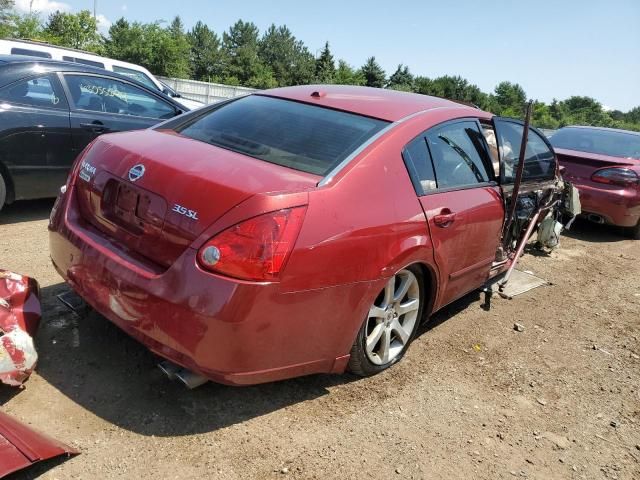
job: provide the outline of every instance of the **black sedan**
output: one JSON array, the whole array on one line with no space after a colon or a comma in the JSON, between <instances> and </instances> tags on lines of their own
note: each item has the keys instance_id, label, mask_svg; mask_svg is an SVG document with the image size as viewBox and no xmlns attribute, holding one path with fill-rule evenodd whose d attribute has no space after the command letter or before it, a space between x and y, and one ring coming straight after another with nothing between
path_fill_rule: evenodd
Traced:
<instances>
[{"instance_id":1,"label":"black sedan","mask_svg":"<svg viewBox=\"0 0 640 480\"><path fill-rule=\"evenodd\" d=\"M147 128L184 112L186 108L169 97L151 89L130 78L101 69L72 63L26 57L0 55L0 207L15 200L54 197L65 182L69 170L77 154L97 136L103 133Z\"/></svg>"}]
</instances>

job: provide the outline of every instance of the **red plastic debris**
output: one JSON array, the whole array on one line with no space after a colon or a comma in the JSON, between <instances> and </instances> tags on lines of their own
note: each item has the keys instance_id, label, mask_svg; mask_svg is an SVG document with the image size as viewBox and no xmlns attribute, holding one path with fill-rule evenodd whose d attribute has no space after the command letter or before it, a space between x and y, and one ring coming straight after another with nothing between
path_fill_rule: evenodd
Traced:
<instances>
[{"instance_id":1,"label":"red plastic debris","mask_svg":"<svg viewBox=\"0 0 640 480\"><path fill-rule=\"evenodd\" d=\"M0 478L27 467L35 463L62 455L72 456L80 452L46 435L39 433L0 411Z\"/></svg>"},{"instance_id":2,"label":"red plastic debris","mask_svg":"<svg viewBox=\"0 0 640 480\"><path fill-rule=\"evenodd\" d=\"M41 309L38 297L39 288L37 283L34 279L4 270L0 270L0 381L11 386L21 386L34 369L38 358L33 339L41 317Z\"/></svg>"}]
</instances>

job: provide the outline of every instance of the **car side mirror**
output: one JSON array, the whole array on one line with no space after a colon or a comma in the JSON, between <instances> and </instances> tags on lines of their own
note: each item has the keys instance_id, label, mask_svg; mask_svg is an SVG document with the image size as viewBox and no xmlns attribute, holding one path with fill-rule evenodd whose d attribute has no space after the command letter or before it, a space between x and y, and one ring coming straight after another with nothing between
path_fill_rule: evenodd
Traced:
<instances>
[{"instance_id":1,"label":"car side mirror","mask_svg":"<svg viewBox=\"0 0 640 480\"><path fill-rule=\"evenodd\" d=\"M163 88L162 92L166 95L169 96L173 98L181 98L181 94L178 93L169 89L170 88Z\"/></svg>"}]
</instances>

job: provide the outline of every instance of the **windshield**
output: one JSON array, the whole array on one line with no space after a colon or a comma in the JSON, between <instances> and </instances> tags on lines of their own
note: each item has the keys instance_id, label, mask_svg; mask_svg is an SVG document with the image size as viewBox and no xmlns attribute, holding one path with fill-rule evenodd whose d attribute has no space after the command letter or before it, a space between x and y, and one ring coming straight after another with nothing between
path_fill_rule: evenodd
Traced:
<instances>
[{"instance_id":1,"label":"windshield","mask_svg":"<svg viewBox=\"0 0 640 480\"><path fill-rule=\"evenodd\" d=\"M272 163L310 173L324 176L372 136L389 124L385 121L282 99L251 95L223 105L188 124L177 129L182 135Z\"/></svg>"},{"instance_id":2,"label":"windshield","mask_svg":"<svg viewBox=\"0 0 640 480\"><path fill-rule=\"evenodd\" d=\"M549 140L554 147L604 155L627 158L640 158L640 135L615 131L602 130L582 128L564 128L557 131Z\"/></svg>"}]
</instances>

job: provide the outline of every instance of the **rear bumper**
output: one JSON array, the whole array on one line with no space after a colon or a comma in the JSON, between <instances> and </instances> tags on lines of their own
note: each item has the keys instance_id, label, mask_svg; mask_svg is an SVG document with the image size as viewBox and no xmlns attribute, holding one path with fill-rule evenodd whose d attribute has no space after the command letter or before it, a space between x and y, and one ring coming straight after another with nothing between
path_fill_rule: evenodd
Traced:
<instances>
[{"instance_id":1,"label":"rear bumper","mask_svg":"<svg viewBox=\"0 0 640 480\"><path fill-rule=\"evenodd\" d=\"M147 271L106 238L91 230L75 217L73 208L62 208L54 214L50 227L50 248L53 264L62 277L96 310L157 354L220 383L242 385L261 383L315 373L342 372L346 366L351 345L368 306L366 300L375 286L367 282L308 291L282 292L279 283L258 283L238 281L209 274L197 267L195 250L189 249L167 270L159 274Z\"/></svg>"},{"instance_id":2,"label":"rear bumper","mask_svg":"<svg viewBox=\"0 0 640 480\"><path fill-rule=\"evenodd\" d=\"M601 216L606 223L617 226L630 227L637 225L640 218L640 192L634 188L619 188L597 187L591 185L580 184L576 185L580 192L580 198L583 214L595 214Z\"/></svg>"}]
</instances>

